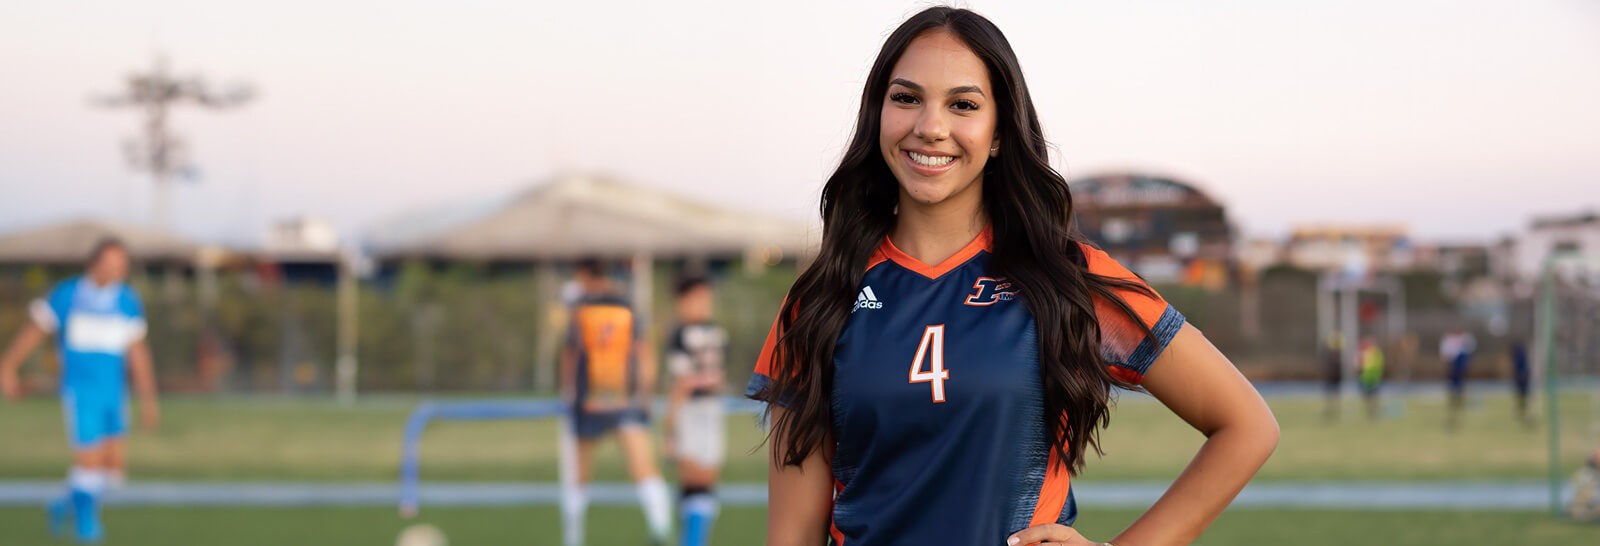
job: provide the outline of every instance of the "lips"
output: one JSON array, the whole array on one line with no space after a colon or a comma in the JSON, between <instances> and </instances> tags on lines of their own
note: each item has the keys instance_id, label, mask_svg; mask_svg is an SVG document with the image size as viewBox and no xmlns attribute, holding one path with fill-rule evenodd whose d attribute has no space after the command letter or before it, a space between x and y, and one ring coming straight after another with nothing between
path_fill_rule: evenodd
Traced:
<instances>
[{"instance_id":1,"label":"lips","mask_svg":"<svg viewBox=\"0 0 1600 546\"><path fill-rule=\"evenodd\" d=\"M924 176L935 176L943 173L953 168L956 156L937 152L903 150L901 155L907 165L915 172Z\"/></svg>"}]
</instances>

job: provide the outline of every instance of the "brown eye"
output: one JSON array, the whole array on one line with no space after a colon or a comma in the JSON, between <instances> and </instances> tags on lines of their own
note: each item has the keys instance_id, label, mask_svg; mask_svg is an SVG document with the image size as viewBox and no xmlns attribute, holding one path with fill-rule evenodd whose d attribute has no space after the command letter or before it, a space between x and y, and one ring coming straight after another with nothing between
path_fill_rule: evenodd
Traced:
<instances>
[{"instance_id":1,"label":"brown eye","mask_svg":"<svg viewBox=\"0 0 1600 546\"><path fill-rule=\"evenodd\" d=\"M951 106L955 109L965 111L974 111L978 109L978 105L974 102L969 100L958 100Z\"/></svg>"},{"instance_id":2,"label":"brown eye","mask_svg":"<svg viewBox=\"0 0 1600 546\"><path fill-rule=\"evenodd\" d=\"M901 104L913 105L918 103L918 98L909 93L901 92L897 92L890 95L890 101Z\"/></svg>"}]
</instances>

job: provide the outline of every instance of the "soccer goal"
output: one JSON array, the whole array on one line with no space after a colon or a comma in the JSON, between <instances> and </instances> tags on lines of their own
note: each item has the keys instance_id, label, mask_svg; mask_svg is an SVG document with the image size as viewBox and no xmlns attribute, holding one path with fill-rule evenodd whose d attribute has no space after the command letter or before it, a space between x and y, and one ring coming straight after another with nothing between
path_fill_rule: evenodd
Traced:
<instances>
[{"instance_id":1,"label":"soccer goal","mask_svg":"<svg viewBox=\"0 0 1600 546\"><path fill-rule=\"evenodd\" d=\"M400 512L403 517L410 518L415 516L420 508L419 479L421 437L428 424L435 421L477 421L519 419L539 419L563 416L564 404L557 400L537 401L424 402L415 409L406 422L403 440L400 479ZM560 460L565 465L571 458L564 453Z\"/></svg>"},{"instance_id":2,"label":"soccer goal","mask_svg":"<svg viewBox=\"0 0 1600 546\"><path fill-rule=\"evenodd\" d=\"M1600 255L1554 254L1544 262L1538 285L1535 326L1535 361L1544 374L1549 437L1549 478L1551 513L1559 516L1596 499L1576 498L1586 491L1581 486L1572 490L1574 498L1562 498L1572 461L1563 461L1563 453L1589 454L1600 447ZM1563 415L1580 422L1562 424Z\"/></svg>"}]
</instances>

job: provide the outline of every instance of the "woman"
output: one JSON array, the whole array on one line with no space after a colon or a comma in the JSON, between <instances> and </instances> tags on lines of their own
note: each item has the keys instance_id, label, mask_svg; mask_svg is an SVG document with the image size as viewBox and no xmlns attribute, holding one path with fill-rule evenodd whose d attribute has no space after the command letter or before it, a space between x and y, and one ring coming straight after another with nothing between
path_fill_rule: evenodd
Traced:
<instances>
[{"instance_id":1,"label":"woman","mask_svg":"<svg viewBox=\"0 0 1600 546\"><path fill-rule=\"evenodd\" d=\"M937 6L913 16L890 35L869 73L852 143L822 192L824 235L819 257L797 279L769 336L746 395L771 402L768 544L897 544L1096 544L1070 528L1077 514L1069 477L1083 467L1088 448L1098 449L1096 429L1109 423L1110 389L1142 387L1210 438L1186 471L1146 514L1112 541L1120 546L1189 543L1220 513L1272 452L1278 437L1276 422L1256 391L1208 341L1140 280L1103 253L1076 240L1070 231L1071 199L1065 180L1047 164L1047 146L1014 53L994 24L969 11Z\"/></svg>"}]
</instances>

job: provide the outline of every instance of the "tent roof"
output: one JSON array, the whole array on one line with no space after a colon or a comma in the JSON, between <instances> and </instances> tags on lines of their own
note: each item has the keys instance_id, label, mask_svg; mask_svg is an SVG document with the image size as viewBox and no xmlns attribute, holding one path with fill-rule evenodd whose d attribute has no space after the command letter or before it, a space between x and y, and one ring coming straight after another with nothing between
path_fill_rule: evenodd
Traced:
<instances>
[{"instance_id":1,"label":"tent roof","mask_svg":"<svg viewBox=\"0 0 1600 546\"><path fill-rule=\"evenodd\" d=\"M139 261L175 261L188 262L194 260L201 245L162 229L94 219L82 219L18 230L0 236L0 263L35 263L78 264L86 260L94 245L105 237L115 237L124 243L133 259Z\"/></svg>"},{"instance_id":2,"label":"tent roof","mask_svg":"<svg viewBox=\"0 0 1600 546\"><path fill-rule=\"evenodd\" d=\"M634 186L601 177L567 176L506 196L465 202L397 217L367 230L367 250L379 257L422 256L470 259L567 259L587 256L618 257L644 252L657 256L701 256L737 254L757 249L774 247L787 255L796 255L806 249L807 228L803 223L698 203L666 192Z\"/></svg>"}]
</instances>

